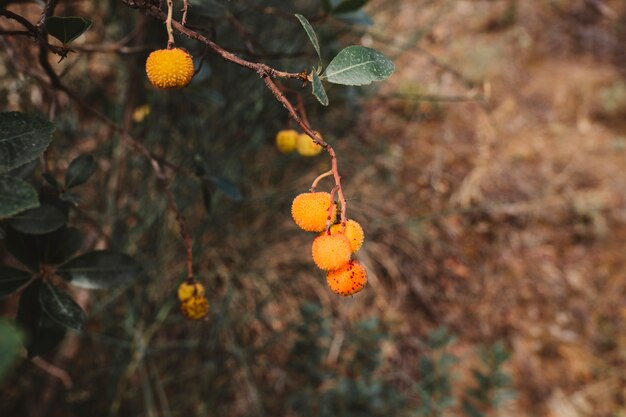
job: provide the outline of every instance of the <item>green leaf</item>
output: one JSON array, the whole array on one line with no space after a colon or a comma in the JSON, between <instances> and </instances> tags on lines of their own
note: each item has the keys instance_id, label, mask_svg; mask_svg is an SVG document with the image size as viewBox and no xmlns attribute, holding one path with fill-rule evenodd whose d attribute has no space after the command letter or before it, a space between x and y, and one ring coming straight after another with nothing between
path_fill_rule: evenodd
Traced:
<instances>
[{"instance_id":1,"label":"green leaf","mask_svg":"<svg viewBox=\"0 0 626 417\"><path fill-rule=\"evenodd\" d=\"M308 36L318 56L321 69L322 63L321 52L319 42L316 34L313 28L307 19L303 16L299 14L295 14L296 17L300 22Z\"/></svg>"},{"instance_id":2,"label":"green leaf","mask_svg":"<svg viewBox=\"0 0 626 417\"><path fill-rule=\"evenodd\" d=\"M58 324L47 316L42 309L39 300L39 292L42 285L41 280L36 280L23 291L21 295L16 318L16 324L25 332L26 338L26 347L29 359L30 358L44 354L55 348L63 339L66 332L66 328Z\"/></svg>"},{"instance_id":3,"label":"green leaf","mask_svg":"<svg viewBox=\"0 0 626 417\"><path fill-rule=\"evenodd\" d=\"M91 20L76 16L66 17L50 16L45 20L44 27L47 33L61 41L64 45L72 41L88 30L92 24Z\"/></svg>"},{"instance_id":4,"label":"green leaf","mask_svg":"<svg viewBox=\"0 0 626 417\"><path fill-rule=\"evenodd\" d=\"M219 177L213 176L209 176L205 178L207 178L217 189L221 191L230 199L234 201L240 201L243 199L243 195L237 187L229 181Z\"/></svg>"},{"instance_id":5,"label":"green leaf","mask_svg":"<svg viewBox=\"0 0 626 417\"><path fill-rule=\"evenodd\" d=\"M29 234L44 234L58 229L67 223L67 216L53 205L43 204L41 206L31 209L22 212L9 220L11 227L18 231Z\"/></svg>"},{"instance_id":6,"label":"green leaf","mask_svg":"<svg viewBox=\"0 0 626 417\"><path fill-rule=\"evenodd\" d=\"M19 288L23 286L30 281L32 277L31 273L24 271L8 267L0 267L0 298L7 296L16 292Z\"/></svg>"},{"instance_id":7,"label":"green leaf","mask_svg":"<svg viewBox=\"0 0 626 417\"><path fill-rule=\"evenodd\" d=\"M71 193L67 191L66 191L59 194L59 199L62 201L69 203L74 206L78 207L80 203L80 196L73 193Z\"/></svg>"},{"instance_id":8,"label":"green leaf","mask_svg":"<svg viewBox=\"0 0 626 417\"><path fill-rule=\"evenodd\" d=\"M19 354L19 350L22 344L22 337L20 332L12 325L6 321L0 319L0 382Z\"/></svg>"},{"instance_id":9,"label":"green leaf","mask_svg":"<svg viewBox=\"0 0 626 417\"><path fill-rule=\"evenodd\" d=\"M84 288L93 289L102 289L127 284L139 277L141 270L139 266L133 258L123 253L105 250L90 252L72 259L57 269L58 274L73 285Z\"/></svg>"},{"instance_id":10,"label":"green leaf","mask_svg":"<svg viewBox=\"0 0 626 417\"><path fill-rule=\"evenodd\" d=\"M322 77L333 83L339 84L356 86L369 84L374 81L379 81L388 78L393 72L395 68L393 63L381 53L373 49L361 46L349 46L339 52L335 58L331 61Z\"/></svg>"},{"instance_id":11,"label":"green leaf","mask_svg":"<svg viewBox=\"0 0 626 417\"><path fill-rule=\"evenodd\" d=\"M370 0L345 0L335 7L332 11L333 14L346 13L357 11L367 4Z\"/></svg>"},{"instance_id":12,"label":"green leaf","mask_svg":"<svg viewBox=\"0 0 626 417\"><path fill-rule=\"evenodd\" d=\"M80 155L71 162L65 174L65 184L66 188L72 188L85 183L95 171L96 167L95 158L91 155Z\"/></svg>"},{"instance_id":13,"label":"green leaf","mask_svg":"<svg viewBox=\"0 0 626 417\"><path fill-rule=\"evenodd\" d=\"M82 331L87 320L87 316L82 309L74 300L70 295L60 288L49 283L44 282L39 291L39 301L45 313L52 319L63 326L77 330Z\"/></svg>"},{"instance_id":14,"label":"green leaf","mask_svg":"<svg viewBox=\"0 0 626 417\"><path fill-rule=\"evenodd\" d=\"M317 98L320 103L325 106L328 106L329 102L328 97L326 93L322 83L317 73L312 71L312 91L313 95Z\"/></svg>"},{"instance_id":15,"label":"green leaf","mask_svg":"<svg viewBox=\"0 0 626 417\"><path fill-rule=\"evenodd\" d=\"M75 228L63 227L47 234L35 235L25 234L10 228L7 231L5 240L7 248L12 255L32 271L38 271L40 263L48 265L59 265L66 261L76 253L80 249L82 242L82 236L80 231Z\"/></svg>"},{"instance_id":16,"label":"green leaf","mask_svg":"<svg viewBox=\"0 0 626 417\"><path fill-rule=\"evenodd\" d=\"M28 183L18 178L4 176L0 176L0 207L0 219L9 217L25 210L39 206L38 196L36 190Z\"/></svg>"},{"instance_id":17,"label":"green leaf","mask_svg":"<svg viewBox=\"0 0 626 417\"><path fill-rule=\"evenodd\" d=\"M52 134L55 128L49 121L38 116L17 112L0 112L0 173L2 173L22 165L36 158L45 151L52 139Z\"/></svg>"},{"instance_id":18,"label":"green leaf","mask_svg":"<svg viewBox=\"0 0 626 417\"><path fill-rule=\"evenodd\" d=\"M46 172L42 174L42 176L46 182L50 185L55 192L61 191L61 187L57 180L50 174Z\"/></svg>"}]
</instances>

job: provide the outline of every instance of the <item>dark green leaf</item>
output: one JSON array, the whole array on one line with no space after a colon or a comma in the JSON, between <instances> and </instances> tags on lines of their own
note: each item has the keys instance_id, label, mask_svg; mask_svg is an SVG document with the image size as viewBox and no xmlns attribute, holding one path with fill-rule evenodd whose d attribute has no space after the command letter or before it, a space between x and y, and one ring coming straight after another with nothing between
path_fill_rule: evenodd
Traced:
<instances>
[{"instance_id":1,"label":"dark green leaf","mask_svg":"<svg viewBox=\"0 0 626 417\"><path fill-rule=\"evenodd\" d=\"M67 191L59 194L59 199L65 202L72 204L72 205L77 207L79 205L80 201L80 196L77 195Z\"/></svg>"},{"instance_id":2,"label":"dark green leaf","mask_svg":"<svg viewBox=\"0 0 626 417\"><path fill-rule=\"evenodd\" d=\"M66 17L50 16L45 20L44 27L47 33L56 38L64 44L66 44L72 41L88 30L92 23L91 20L76 16Z\"/></svg>"},{"instance_id":3,"label":"dark green leaf","mask_svg":"<svg viewBox=\"0 0 626 417\"><path fill-rule=\"evenodd\" d=\"M39 267L39 258L38 251L33 249L36 247L36 235L29 235L21 233L9 227L6 230L5 245L9 253L19 261L31 271L38 271Z\"/></svg>"},{"instance_id":4,"label":"dark green leaf","mask_svg":"<svg viewBox=\"0 0 626 417\"><path fill-rule=\"evenodd\" d=\"M20 178L21 179L26 180L31 177L34 172L39 164L39 159L34 159L30 161L11 170L6 173L7 176Z\"/></svg>"},{"instance_id":5,"label":"dark green leaf","mask_svg":"<svg viewBox=\"0 0 626 417\"><path fill-rule=\"evenodd\" d=\"M58 192L61 188L60 185L56 179L50 174L46 172L42 174L42 176L47 183L53 188L53 190Z\"/></svg>"},{"instance_id":6,"label":"dark green leaf","mask_svg":"<svg viewBox=\"0 0 626 417\"><path fill-rule=\"evenodd\" d=\"M66 188L72 188L85 183L95 171L96 167L95 158L91 155L80 155L71 162L65 174L65 184Z\"/></svg>"},{"instance_id":7,"label":"dark green leaf","mask_svg":"<svg viewBox=\"0 0 626 417\"><path fill-rule=\"evenodd\" d=\"M0 382L19 354L19 350L22 344L22 338L20 332L11 324L4 320L0 320Z\"/></svg>"},{"instance_id":8,"label":"dark green leaf","mask_svg":"<svg viewBox=\"0 0 626 417\"><path fill-rule=\"evenodd\" d=\"M208 176L207 178L217 189L221 191L230 199L234 201L242 201L243 197L239 189L233 184L227 180L214 176Z\"/></svg>"},{"instance_id":9,"label":"dark green leaf","mask_svg":"<svg viewBox=\"0 0 626 417\"><path fill-rule=\"evenodd\" d=\"M67 216L54 206L47 204L42 204L41 206L24 211L10 219L9 223L14 229L27 234L42 234L51 232L63 226L67 221Z\"/></svg>"},{"instance_id":10,"label":"dark green leaf","mask_svg":"<svg viewBox=\"0 0 626 417\"><path fill-rule=\"evenodd\" d=\"M0 298L12 294L31 280L32 276L31 273L24 271L8 267L0 267Z\"/></svg>"},{"instance_id":11,"label":"dark green leaf","mask_svg":"<svg viewBox=\"0 0 626 417\"><path fill-rule=\"evenodd\" d=\"M42 284L41 280L37 280L30 285L23 291L21 295L16 318L16 324L25 332L26 340L26 349L30 358L44 354L55 348L63 339L66 332L66 328L58 324L49 318L42 310L39 300L39 291Z\"/></svg>"},{"instance_id":12,"label":"dark green leaf","mask_svg":"<svg viewBox=\"0 0 626 417\"><path fill-rule=\"evenodd\" d=\"M72 259L57 269L57 273L70 283L79 287L91 289L102 289L127 284L139 277L141 270L133 258L126 254L106 250L90 252Z\"/></svg>"},{"instance_id":13,"label":"dark green leaf","mask_svg":"<svg viewBox=\"0 0 626 417\"><path fill-rule=\"evenodd\" d=\"M49 121L38 116L17 112L0 112L0 173L2 173L22 165L36 158L43 153L51 141L54 127Z\"/></svg>"},{"instance_id":14,"label":"dark green leaf","mask_svg":"<svg viewBox=\"0 0 626 417\"><path fill-rule=\"evenodd\" d=\"M33 236L36 243L36 247L39 260L49 265L59 265L66 261L78 251L82 244L82 234L78 229L74 228L63 227L48 234Z\"/></svg>"},{"instance_id":15,"label":"dark green leaf","mask_svg":"<svg viewBox=\"0 0 626 417\"><path fill-rule=\"evenodd\" d=\"M317 73L313 71L312 76L312 93L318 100L322 105L327 106L329 103L328 97L321 81Z\"/></svg>"},{"instance_id":16,"label":"dark green leaf","mask_svg":"<svg viewBox=\"0 0 626 417\"><path fill-rule=\"evenodd\" d=\"M395 68L393 63L381 53L373 49L361 46L349 46L339 52L335 58L331 61L322 77L333 83L347 85L367 85L374 81L379 81L388 78L393 72Z\"/></svg>"},{"instance_id":17,"label":"dark green leaf","mask_svg":"<svg viewBox=\"0 0 626 417\"><path fill-rule=\"evenodd\" d=\"M39 203L36 190L28 183L18 178L4 176L0 176L0 219L9 217L25 210L37 207Z\"/></svg>"},{"instance_id":18,"label":"dark green leaf","mask_svg":"<svg viewBox=\"0 0 626 417\"><path fill-rule=\"evenodd\" d=\"M49 283L44 282L39 291L39 301L45 313L53 320L66 327L81 331L84 327L87 320L87 316L81 308L70 295L60 288Z\"/></svg>"},{"instance_id":19,"label":"dark green leaf","mask_svg":"<svg viewBox=\"0 0 626 417\"><path fill-rule=\"evenodd\" d=\"M347 13L356 11L360 9L366 4L367 4L369 0L344 0L332 10L332 14Z\"/></svg>"},{"instance_id":20,"label":"dark green leaf","mask_svg":"<svg viewBox=\"0 0 626 417\"><path fill-rule=\"evenodd\" d=\"M322 62L320 47L318 39L316 34L313 28L307 19L303 16L299 14L294 14L299 21L303 27L309 38L318 56L320 67Z\"/></svg>"}]
</instances>

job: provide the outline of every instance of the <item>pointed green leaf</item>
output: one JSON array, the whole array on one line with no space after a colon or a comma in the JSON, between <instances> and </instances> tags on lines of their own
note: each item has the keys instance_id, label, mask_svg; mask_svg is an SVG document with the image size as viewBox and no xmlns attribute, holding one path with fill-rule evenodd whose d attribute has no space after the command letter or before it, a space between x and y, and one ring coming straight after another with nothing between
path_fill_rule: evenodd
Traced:
<instances>
[{"instance_id":1,"label":"pointed green leaf","mask_svg":"<svg viewBox=\"0 0 626 417\"><path fill-rule=\"evenodd\" d=\"M319 62L321 67L322 63L321 52L319 42L316 34L313 28L307 19L303 16L299 14L294 14L299 21L303 27L309 38L318 56Z\"/></svg>"},{"instance_id":2,"label":"pointed green leaf","mask_svg":"<svg viewBox=\"0 0 626 417\"><path fill-rule=\"evenodd\" d=\"M7 296L16 292L19 288L23 286L30 281L32 277L31 273L24 271L8 267L0 267L0 298Z\"/></svg>"},{"instance_id":3,"label":"pointed green leaf","mask_svg":"<svg viewBox=\"0 0 626 417\"><path fill-rule=\"evenodd\" d=\"M139 277L141 270L139 266L133 258L123 253L105 250L90 252L72 259L57 269L57 273L71 284L79 287L91 289L102 289L127 284Z\"/></svg>"},{"instance_id":4,"label":"pointed green leaf","mask_svg":"<svg viewBox=\"0 0 626 417\"><path fill-rule=\"evenodd\" d=\"M65 174L65 184L66 188L72 188L85 183L95 171L96 167L95 158L91 155L80 155L71 162Z\"/></svg>"},{"instance_id":5,"label":"pointed green leaf","mask_svg":"<svg viewBox=\"0 0 626 417\"><path fill-rule=\"evenodd\" d=\"M92 23L91 20L76 16L66 17L50 16L45 20L44 27L47 33L56 38L64 44L66 44L72 41L88 30Z\"/></svg>"},{"instance_id":6,"label":"pointed green leaf","mask_svg":"<svg viewBox=\"0 0 626 417\"><path fill-rule=\"evenodd\" d=\"M2 173L22 165L38 157L47 147L51 141L54 127L49 121L38 116L19 112L0 112L0 173Z\"/></svg>"},{"instance_id":7,"label":"pointed green leaf","mask_svg":"<svg viewBox=\"0 0 626 417\"><path fill-rule=\"evenodd\" d=\"M0 320L0 382L17 357L22 343L22 337L20 332L11 324L4 320Z\"/></svg>"},{"instance_id":8,"label":"pointed green leaf","mask_svg":"<svg viewBox=\"0 0 626 417\"><path fill-rule=\"evenodd\" d=\"M39 300L39 292L42 285L41 280L36 280L23 291L20 297L16 319L16 323L25 333L25 345L29 358L31 358L47 353L57 347L64 337L66 332L66 328L58 324L47 316L42 309Z\"/></svg>"},{"instance_id":9,"label":"pointed green leaf","mask_svg":"<svg viewBox=\"0 0 626 417\"><path fill-rule=\"evenodd\" d=\"M369 2L369 0L345 0L336 6L332 11L333 14L353 12L359 10Z\"/></svg>"},{"instance_id":10,"label":"pointed green leaf","mask_svg":"<svg viewBox=\"0 0 626 417\"><path fill-rule=\"evenodd\" d=\"M80 248L82 244L82 234L78 229L74 228L63 227L48 234L33 236L38 257L40 261L48 265L59 265L71 258Z\"/></svg>"},{"instance_id":11,"label":"pointed green leaf","mask_svg":"<svg viewBox=\"0 0 626 417\"><path fill-rule=\"evenodd\" d=\"M0 176L0 207L0 219L9 217L25 210L39 206L38 196L36 191L30 184L18 178L5 176Z\"/></svg>"},{"instance_id":12,"label":"pointed green leaf","mask_svg":"<svg viewBox=\"0 0 626 417\"><path fill-rule=\"evenodd\" d=\"M39 300L43 310L51 319L66 327L81 331L84 327L87 320L87 316L82 309L67 292L58 287L46 282L44 282L39 291Z\"/></svg>"},{"instance_id":13,"label":"pointed green leaf","mask_svg":"<svg viewBox=\"0 0 626 417\"><path fill-rule=\"evenodd\" d=\"M320 103L325 106L328 106L329 102L328 97L326 93L323 85L317 73L312 71L312 91L313 95L317 98Z\"/></svg>"},{"instance_id":14,"label":"pointed green leaf","mask_svg":"<svg viewBox=\"0 0 626 417\"><path fill-rule=\"evenodd\" d=\"M379 81L388 78L393 72L395 68L393 63L381 53L373 49L361 46L349 46L339 52L337 56L331 61L322 77L333 83L347 85L367 85L374 81Z\"/></svg>"},{"instance_id":15,"label":"pointed green leaf","mask_svg":"<svg viewBox=\"0 0 626 417\"><path fill-rule=\"evenodd\" d=\"M18 231L29 234L44 234L58 229L67 223L67 216L53 205L47 204L42 204L41 206L21 212L9 220L11 227Z\"/></svg>"}]
</instances>

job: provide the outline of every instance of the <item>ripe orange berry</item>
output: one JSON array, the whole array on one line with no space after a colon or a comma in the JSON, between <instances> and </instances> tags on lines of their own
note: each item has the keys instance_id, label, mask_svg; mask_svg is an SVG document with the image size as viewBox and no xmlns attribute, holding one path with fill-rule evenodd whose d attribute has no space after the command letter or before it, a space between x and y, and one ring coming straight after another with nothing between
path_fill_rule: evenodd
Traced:
<instances>
[{"instance_id":1,"label":"ripe orange berry","mask_svg":"<svg viewBox=\"0 0 626 417\"><path fill-rule=\"evenodd\" d=\"M319 145L314 142L311 137L304 133L297 136L297 151L300 155L308 157L316 156L321 152L323 148ZM318 132L313 132L320 138L322 138L321 134Z\"/></svg>"},{"instance_id":2,"label":"ripe orange berry","mask_svg":"<svg viewBox=\"0 0 626 417\"><path fill-rule=\"evenodd\" d=\"M350 243L346 237L342 234L328 235L324 234L315 238L312 245L312 256L315 263L320 269L327 270L332 270L340 268L350 260L351 252Z\"/></svg>"},{"instance_id":3,"label":"ripe orange berry","mask_svg":"<svg viewBox=\"0 0 626 417\"><path fill-rule=\"evenodd\" d=\"M364 233L362 228L359 223L353 220L347 220L346 225L345 231L345 235L348 239L350 243L352 253L358 251L361 247L363 243L364 239ZM331 226L330 230L331 234L341 234L343 228L341 224L336 224Z\"/></svg>"},{"instance_id":4,"label":"ripe orange berry","mask_svg":"<svg viewBox=\"0 0 626 417\"><path fill-rule=\"evenodd\" d=\"M282 153L288 153L293 152L296 148L296 144L298 136L298 132L292 129L290 130L282 130L278 132L275 139L278 150Z\"/></svg>"},{"instance_id":5,"label":"ripe orange berry","mask_svg":"<svg viewBox=\"0 0 626 417\"><path fill-rule=\"evenodd\" d=\"M177 293L179 300L182 302L186 301L191 298L195 296L204 296L205 292L203 285L195 281L190 283L186 281L179 285Z\"/></svg>"},{"instance_id":6,"label":"ripe orange berry","mask_svg":"<svg viewBox=\"0 0 626 417\"><path fill-rule=\"evenodd\" d=\"M181 303L181 311L188 319L193 320L199 320L207 316L209 311L209 304L206 296L202 295L202 296L195 295L190 298L186 300Z\"/></svg>"},{"instance_id":7,"label":"ripe orange berry","mask_svg":"<svg viewBox=\"0 0 626 417\"><path fill-rule=\"evenodd\" d=\"M194 72L194 67L192 57L185 51L178 48L172 49L164 49L153 51L148 57L146 63L146 71L148 78L153 86L162 89L185 87L192 79Z\"/></svg>"},{"instance_id":8,"label":"ripe orange berry","mask_svg":"<svg viewBox=\"0 0 626 417\"><path fill-rule=\"evenodd\" d=\"M335 270L327 271L327 282L330 289L338 295L347 296L355 294L361 291L367 285L367 273L363 265L359 262L355 260L351 260L340 268Z\"/></svg>"},{"instance_id":9,"label":"ripe orange berry","mask_svg":"<svg viewBox=\"0 0 626 417\"><path fill-rule=\"evenodd\" d=\"M312 193L303 193L297 196L293 201L291 210L293 219L299 227L306 231L319 232L325 229L328 216L328 211L331 204L330 194L325 192L314 192ZM336 216L337 208L333 201L333 207L331 217L333 220Z\"/></svg>"}]
</instances>

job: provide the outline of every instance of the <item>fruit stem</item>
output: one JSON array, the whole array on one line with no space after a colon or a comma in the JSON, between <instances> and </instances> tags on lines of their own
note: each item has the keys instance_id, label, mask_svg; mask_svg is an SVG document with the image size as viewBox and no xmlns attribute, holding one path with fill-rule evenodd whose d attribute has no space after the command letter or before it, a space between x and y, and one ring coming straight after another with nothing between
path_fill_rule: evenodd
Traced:
<instances>
[{"instance_id":1,"label":"fruit stem","mask_svg":"<svg viewBox=\"0 0 626 417\"><path fill-rule=\"evenodd\" d=\"M175 45L172 26L172 19L173 1L171 0L167 0L168 11L167 14L166 23L166 27L168 35L168 38L167 49L173 49Z\"/></svg>"},{"instance_id":2,"label":"fruit stem","mask_svg":"<svg viewBox=\"0 0 626 417\"><path fill-rule=\"evenodd\" d=\"M187 14L189 6L188 1L189 0L183 0L183 7L182 11L183 13L181 21L182 26L186 26L187 20Z\"/></svg>"},{"instance_id":3,"label":"fruit stem","mask_svg":"<svg viewBox=\"0 0 626 417\"><path fill-rule=\"evenodd\" d=\"M316 188L318 184L323 178L333 175L333 171L331 170L328 171L320 175L315 179L310 188L310 192L315 192Z\"/></svg>"}]
</instances>

